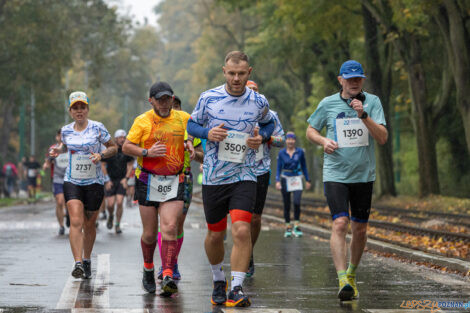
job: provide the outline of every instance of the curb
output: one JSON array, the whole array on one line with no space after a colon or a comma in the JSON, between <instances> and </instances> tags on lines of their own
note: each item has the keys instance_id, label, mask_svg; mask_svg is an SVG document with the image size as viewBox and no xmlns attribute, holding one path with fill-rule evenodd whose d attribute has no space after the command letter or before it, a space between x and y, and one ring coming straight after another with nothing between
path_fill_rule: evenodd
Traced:
<instances>
[{"instance_id":1,"label":"curb","mask_svg":"<svg viewBox=\"0 0 470 313\"><path fill-rule=\"evenodd\" d=\"M378 251L383 252L396 254L396 255L410 259L414 261L427 262L461 272L465 274L470 273L470 262L458 259L435 255L421 251L411 249L372 239L367 239L367 248ZM331 235L331 232L322 228L303 223L300 224L303 231L321 237L329 239ZM284 224L284 219L268 214L262 214L263 218L269 219ZM348 233L347 238L351 240L351 237Z\"/></svg>"}]
</instances>

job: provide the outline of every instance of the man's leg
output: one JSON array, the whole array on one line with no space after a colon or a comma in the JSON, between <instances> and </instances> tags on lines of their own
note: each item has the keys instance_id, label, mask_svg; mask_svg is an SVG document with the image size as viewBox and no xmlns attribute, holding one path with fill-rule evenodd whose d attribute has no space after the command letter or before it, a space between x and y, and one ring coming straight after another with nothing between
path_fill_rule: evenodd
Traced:
<instances>
[{"instance_id":1,"label":"man's leg","mask_svg":"<svg viewBox=\"0 0 470 313\"><path fill-rule=\"evenodd\" d=\"M121 231L120 226L121 218L122 220L123 211L124 195L122 194L117 194L116 197L116 218L115 227L116 233L120 233Z\"/></svg>"},{"instance_id":2,"label":"man's leg","mask_svg":"<svg viewBox=\"0 0 470 313\"><path fill-rule=\"evenodd\" d=\"M65 215L64 208L64 197L63 193L60 193L55 195L56 205L56 217L61 229L64 227L64 219Z\"/></svg>"},{"instance_id":3,"label":"man's leg","mask_svg":"<svg viewBox=\"0 0 470 313\"><path fill-rule=\"evenodd\" d=\"M347 278L346 267L347 262L346 259L347 253L346 240L349 224L349 212L350 188L348 184L333 182L324 182L324 188L325 194L333 221L331 238L330 241L330 247L339 282L339 288L338 297L341 301L352 300L354 293L354 291Z\"/></svg>"},{"instance_id":4,"label":"man's leg","mask_svg":"<svg viewBox=\"0 0 470 313\"><path fill-rule=\"evenodd\" d=\"M145 290L150 293L155 293L156 289L156 285L154 275L154 267L153 258L156 246L156 238L158 223L158 216L157 209L153 206L149 206L139 205L139 209L141 217L143 228L141 239L141 245L144 262L144 269L143 278L142 282Z\"/></svg>"},{"instance_id":5,"label":"man's leg","mask_svg":"<svg viewBox=\"0 0 470 313\"><path fill-rule=\"evenodd\" d=\"M172 277L174 265L176 264L177 250L177 238L178 222L182 215L183 201L171 201L162 203L161 203L159 208L160 220L160 229L162 236L162 261L163 277L168 276Z\"/></svg>"},{"instance_id":6,"label":"man's leg","mask_svg":"<svg viewBox=\"0 0 470 313\"><path fill-rule=\"evenodd\" d=\"M251 239L251 230L250 223L243 221L238 221L232 224L232 234L233 244L231 256L231 271L241 272L245 273L247 271L252 250Z\"/></svg>"},{"instance_id":7,"label":"man's leg","mask_svg":"<svg viewBox=\"0 0 470 313\"><path fill-rule=\"evenodd\" d=\"M110 195L108 192L108 196L106 198L106 207L108 212L107 223L106 225L108 229L112 229L113 225L114 213L115 200L116 196L115 194Z\"/></svg>"},{"instance_id":8,"label":"man's leg","mask_svg":"<svg viewBox=\"0 0 470 313\"><path fill-rule=\"evenodd\" d=\"M338 218L333 221L331 238L330 239L330 247L335 267L337 271L345 271L347 267L347 256L346 237L348 229L349 222L348 218L343 216Z\"/></svg>"}]
</instances>

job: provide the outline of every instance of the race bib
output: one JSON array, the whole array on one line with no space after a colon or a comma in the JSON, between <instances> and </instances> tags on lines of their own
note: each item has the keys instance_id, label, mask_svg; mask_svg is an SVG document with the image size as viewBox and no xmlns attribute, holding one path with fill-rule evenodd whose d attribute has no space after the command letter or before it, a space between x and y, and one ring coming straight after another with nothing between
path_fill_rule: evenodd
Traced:
<instances>
[{"instance_id":1,"label":"race bib","mask_svg":"<svg viewBox=\"0 0 470 313\"><path fill-rule=\"evenodd\" d=\"M265 145L261 144L256 151L256 159L255 157L256 162L257 162L263 159L264 155L264 146Z\"/></svg>"},{"instance_id":2,"label":"race bib","mask_svg":"<svg viewBox=\"0 0 470 313\"><path fill-rule=\"evenodd\" d=\"M286 175L285 180L286 178L287 192L297 191L298 190L303 190L302 176L287 176Z\"/></svg>"},{"instance_id":3,"label":"race bib","mask_svg":"<svg viewBox=\"0 0 470 313\"><path fill-rule=\"evenodd\" d=\"M171 199L177 197L178 188L179 182L179 175L169 176L165 176L155 175L149 174L148 188L147 193L147 201L163 202Z\"/></svg>"},{"instance_id":4,"label":"race bib","mask_svg":"<svg viewBox=\"0 0 470 313\"><path fill-rule=\"evenodd\" d=\"M237 163L243 163L248 149L246 142L249 136L249 134L236 131L229 131L227 136L224 140L219 143L218 158L219 160Z\"/></svg>"},{"instance_id":5,"label":"race bib","mask_svg":"<svg viewBox=\"0 0 470 313\"><path fill-rule=\"evenodd\" d=\"M91 179L96 178L96 164L93 163L89 157L91 155L86 155L72 154L71 157L72 158L71 163L71 177L74 179Z\"/></svg>"},{"instance_id":6,"label":"race bib","mask_svg":"<svg viewBox=\"0 0 470 313\"><path fill-rule=\"evenodd\" d=\"M362 121L358 118L346 118L344 119L336 119L336 133L338 145L339 148L348 147L352 147L369 146L369 132L367 128Z\"/></svg>"},{"instance_id":7,"label":"race bib","mask_svg":"<svg viewBox=\"0 0 470 313\"><path fill-rule=\"evenodd\" d=\"M35 169L28 169L27 174L28 177L32 178L37 176L37 170Z\"/></svg>"},{"instance_id":8,"label":"race bib","mask_svg":"<svg viewBox=\"0 0 470 313\"><path fill-rule=\"evenodd\" d=\"M68 157L68 153L62 153L55 158L55 162L56 166L62 168L66 168L68 165L69 158Z\"/></svg>"}]
</instances>

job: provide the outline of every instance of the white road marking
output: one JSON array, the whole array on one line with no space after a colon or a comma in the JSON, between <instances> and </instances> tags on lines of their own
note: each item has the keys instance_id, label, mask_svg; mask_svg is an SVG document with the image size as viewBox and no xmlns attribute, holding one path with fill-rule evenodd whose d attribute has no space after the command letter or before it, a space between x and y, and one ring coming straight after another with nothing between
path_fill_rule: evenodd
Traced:
<instances>
[{"instance_id":1,"label":"white road marking","mask_svg":"<svg viewBox=\"0 0 470 313\"><path fill-rule=\"evenodd\" d=\"M81 283L81 279L76 279L71 276L70 275L63 290L60 298L56 306L56 309L69 309L74 307Z\"/></svg>"},{"instance_id":2,"label":"white road marking","mask_svg":"<svg viewBox=\"0 0 470 313\"><path fill-rule=\"evenodd\" d=\"M191 223L191 227L194 229L199 229L200 228L200 224L198 223Z\"/></svg>"},{"instance_id":3,"label":"white road marking","mask_svg":"<svg viewBox=\"0 0 470 313\"><path fill-rule=\"evenodd\" d=\"M149 309L72 309L71 313L149 313Z\"/></svg>"},{"instance_id":4,"label":"white road marking","mask_svg":"<svg viewBox=\"0 0 470 313\"><path fill-rule=\"evenodd\" d=\"M109 287L110 265L110 254L99 254L97 260L97 267L96 276L94 280L92 307L97 308L109 308Z\"/></svg>"},{"instance_id":5,"label":"white road marking","mask_svg":"<svg viewBox=\"0 0 470 313\"><path fill-rule=\"evenodd\" d=\"M58 223L56 222L42 222L34 221L29 222L27 221L25 222L0 222L0 230L19 230L26 229L30 230L37 229L58 229Z\"/></svg>"}]
</instances>

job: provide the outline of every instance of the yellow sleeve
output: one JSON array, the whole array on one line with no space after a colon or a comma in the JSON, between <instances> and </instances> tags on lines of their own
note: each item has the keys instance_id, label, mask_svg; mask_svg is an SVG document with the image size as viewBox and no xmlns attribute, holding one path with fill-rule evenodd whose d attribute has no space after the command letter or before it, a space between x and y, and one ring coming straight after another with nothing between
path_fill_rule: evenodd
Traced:
<instances>
[{"instance_id":1,"label":"yellow sleeve","mask_svg":"<svg viewBox=\"0 0 470 313\"><path fill-rule=\"evenodd\" d=\"M136 117L133 124L126 138L131 142L135 144L140 145L142 137L144 133L144 128L143 130L144 125L144 121L141 114L141 116Z\"/></svg>"}]
</instances>

